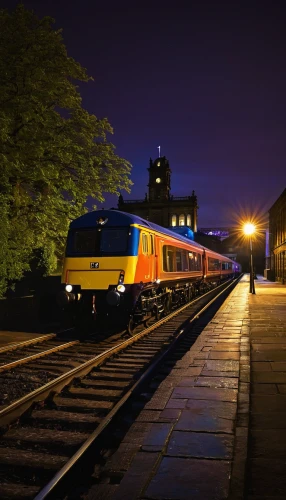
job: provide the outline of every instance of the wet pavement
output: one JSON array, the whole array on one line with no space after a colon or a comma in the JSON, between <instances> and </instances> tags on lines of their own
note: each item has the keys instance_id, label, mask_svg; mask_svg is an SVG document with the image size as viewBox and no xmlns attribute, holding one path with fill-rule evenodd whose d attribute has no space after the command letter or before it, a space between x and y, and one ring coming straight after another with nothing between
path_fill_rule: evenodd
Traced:
<instances>
[{"instance_id":1,"label":"wet pavement","mask_svg":"<svg viewBox=\"0 0 286 500\"><path fill-rule=\"evenodd\" d=\"M281 500L286 499L286 286L268 281L259 276L255 282L256 294L249 294L249 276L245 275L191 348L176 364L160 385L127 433L120 447L107 464L107 468L124 476L119 485L101 485L102 498L117 500L145 499L176 500ZM98 498L97 494L88 496L88 500Z\"/></svg>"}]
</instances>

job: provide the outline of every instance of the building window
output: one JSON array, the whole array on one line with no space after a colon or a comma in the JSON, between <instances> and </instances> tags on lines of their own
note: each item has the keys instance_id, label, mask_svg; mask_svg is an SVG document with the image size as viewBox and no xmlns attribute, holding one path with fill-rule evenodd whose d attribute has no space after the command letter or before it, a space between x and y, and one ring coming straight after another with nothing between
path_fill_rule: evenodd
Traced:
<instances>
[{"instance_id":1,"label":"building window","mask_svg":"<svg viewBox=\"0 0 286 500\"><path fill-rule=\"evenodd\" d=\"M184 226L185 224L185 215L183 214L182 213L179 217L179 226Z\"/></svg>"},{"instance_id":2,"label":"building window","mask_svg":"<svg viewBox=\"0 0 286 500\"><path fill-rule=\"evenodd\" d=\"M191 215L189 214L187 214L187 226L191 226Z\"/></svg>"},{"instance_id":3,"label":"building window","mask_svg":"<svg viewBox=\"0 0 286 500\"><path fill-rule=\"evenodd\" d=\"M172 215L171 221L171 225L172 227L176 226L177 220L177 219L176 215Z\"/></svg>"}]
</instances>

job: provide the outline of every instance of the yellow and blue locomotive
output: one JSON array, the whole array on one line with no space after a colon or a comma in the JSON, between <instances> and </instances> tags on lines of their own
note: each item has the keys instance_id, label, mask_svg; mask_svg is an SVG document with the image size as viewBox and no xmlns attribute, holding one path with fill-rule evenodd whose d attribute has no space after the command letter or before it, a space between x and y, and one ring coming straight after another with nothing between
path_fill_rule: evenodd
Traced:
<instances>
[{"instance_id":1,"label":"yellow and blue locomotive","mask_svg":"<svg viewBox=\"0 0 286 500\"><path fill-rule=\"evenodd\" d=\"M206 287L217 283L234 276L239 269L239 265L228 258L210 250L184 236L133 215L115 210L97 210L86 214L71 222L68 234L62 279L65 289L61 292L60 301L65 308L70 310L74 318L78 320L108 318L114 322L127 326L129 332L132 333L134 326L153 315L157 317L169 311L174 304L178 305L187 302Z\"/></svg>"}]
</instances>

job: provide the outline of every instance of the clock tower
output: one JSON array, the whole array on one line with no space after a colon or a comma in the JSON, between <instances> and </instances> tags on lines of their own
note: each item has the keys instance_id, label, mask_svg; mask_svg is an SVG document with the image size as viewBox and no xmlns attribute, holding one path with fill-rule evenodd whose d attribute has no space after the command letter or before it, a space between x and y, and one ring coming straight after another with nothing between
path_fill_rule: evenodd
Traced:
<instances>
[{"instance_id":1,"label":"clock tower","mask_svg":"<svg viewBox=\"0 0 286 500\"><path fill-rule=\"evenodd\" d=\"M177 197L170 194L171 188L171 170L169 166L169 162L165 156L160 156L155 160L150 159L148 170L149 174L148 193L145 193L145 198L140 200L126 200L125 202L121 193L118 200L118 209L124 212L131 213L164 227L177 226L188 226L193 232L197 232L197 209L198 211L197 197L193 190L191 195ZM189 185L188 177L186 177L186 185Z\"/></svg>"},{"instance_id":2,"label":"clock tower","mask_svg":"<svg viewBox=\"0 0 286 500\"><path fill-rule=\"evenodd\" d=\"M150 202L166 202L170 197L170 191L171 187L170 184L171 172L168 161L165 156L157 158L154 162L150 157L150 165L148 169L149 173L149 182L148 186L149 190L149 198Z\"/></svg>"}]
</instances>

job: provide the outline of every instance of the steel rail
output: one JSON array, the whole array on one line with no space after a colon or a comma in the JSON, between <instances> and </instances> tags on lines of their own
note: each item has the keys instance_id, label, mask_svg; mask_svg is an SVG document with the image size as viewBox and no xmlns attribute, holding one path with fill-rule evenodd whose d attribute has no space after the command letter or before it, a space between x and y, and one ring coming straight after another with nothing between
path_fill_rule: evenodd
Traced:
<instances>
[{"instance_id":1,"label":"steel rail","mask_svg":"<svg viewBox=\"0 0 286 500\"><path fill-rule=\"evenodd\" d=\"M74 341L71 341L52 348L46 350L39 353L28 356L14 361L4 365L0 365L0 372L7 371L11 369L22 365L30 362L39 358L43 357L61 350L67 349L67 348L80 343L79 339Z\"/></svg>"},{"instance_id":2,"label":"steel rail","mask_svg":"<svg viewBox=\"0 0 286 500\"><path fill-rule=\"evenodd\" d=\"M9 344L5 346L0 348L0 354L3 353L8 352L12 350L20 349L20 348L28 346L34 343L37 343L45 341L50 339L56 337L56 336L55 332L50 334L46 334L42 336L31 339L21 342Z\"/></svg>"}]
</instances>

